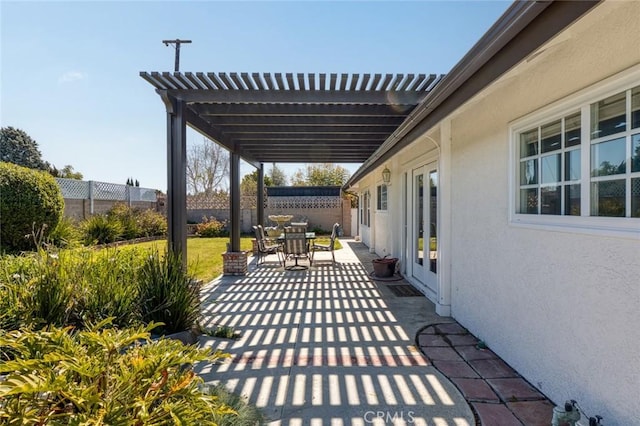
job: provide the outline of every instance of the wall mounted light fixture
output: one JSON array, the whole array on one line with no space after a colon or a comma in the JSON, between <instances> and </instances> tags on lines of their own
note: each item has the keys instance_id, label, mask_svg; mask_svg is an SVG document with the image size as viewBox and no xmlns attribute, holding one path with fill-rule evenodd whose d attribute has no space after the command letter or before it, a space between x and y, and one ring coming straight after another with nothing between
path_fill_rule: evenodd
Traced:
<instances>
[{"instance_id":1,"label":"wall mounted light fixture","mask_svg":"<svg viewBox=\"0 0 640 426\"><path fill-rule=\"evenodd\" d=\"M389 169L385 166L385 167L382 172L382 178L385 185L389 185L390 183L391 173Z\"/></svg>"}]
</instances>

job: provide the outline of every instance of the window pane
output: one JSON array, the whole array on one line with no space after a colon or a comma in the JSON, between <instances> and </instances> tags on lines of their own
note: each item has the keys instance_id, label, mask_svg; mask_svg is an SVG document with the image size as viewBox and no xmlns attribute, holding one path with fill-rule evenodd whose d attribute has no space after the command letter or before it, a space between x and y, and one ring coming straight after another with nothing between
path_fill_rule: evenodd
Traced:
<instances>
[{"instance_id":1,"label":"window pane","mask_svg":"<svg viewBox=\"0 0 640 426\"><path fill-rule=\"evenodd\" d=\"M414 221L415 237L417 238L414 240L415 248L414 250L415 254L414 262L420 265L423 265L424 259L424 187L424 175L421 173L415 176L415 190Z\"/></svg>"},{"instance_id":2,"label":"window pane","mask_svg":"<svg viewBox=\"0 0 640 426\"><path fill-rule=\"evenodd\" d=\"M613 180L609 181L592 182L591 187L591 215L596 216L625 217L625 199L626 195L625 186L625 180Z\"/></svg>"},{"instance_id":3,"label":"window pane","mask_svg":"<svg viewBox=\"0 0 640 426\"><path fill-rule=\"evenodd\" d=\"M565 122L565 147L575 146L580 144L581 140L581 116L579 112L570 116L566 117Z\"/></svg>"},{"instance_id":4,"label":"window pane","mask_svg":"<svg viewBox=\"0 0 640 426\"><path fill-rule=\"evenodd\" d=\"M545 187L541 188L541 214L561 215L561 186L553 186L551 187Z\"/></svg>"},{"instance_id":5,"label":"window pane","mask_svg":"<svg viewBox=\"0 0 640 426\"><path fill-rule=\"evenodd\" d=\"M640 86L632 89L631 102L631 119L632 123L631 128L640 128Z\"/></svg>"},{"instance_id":6,"label":"window pane","mask_svg":"<svg viewBox=\"0 0 640 426\"><path fill-rule=\"evenodd\" d=\"M538 214L537 207L538 201L537 188L531 188L529 189L520 189L520 209L519 213L526 214Z\"/></svg>"},{"instance_id":7,"label":"window pane","mask_svg":"<svg viewBox=\"0 0 640 426\"><path fill-rule=\"evenodd\" d=\"M632 178L631 181L631 217L640 217L640 178Z\"/></svg>"},{"instance_id":8,"label":"window pane","mask_svg":"<svg viewBox=\"0 0 640 426\"><path fill-rule=\"evenodd\" d=\"M380 201L381 199L380 205L380 209L383 210L387 210L387 186L385 185L381 185L380 196Z\"/></svg>"},{"instance_id":9,"label":"window pane","mask_svg":"<svg viewBox=\"0 0 640 426\"><path fill-rule=\"evenodd\" d=\"M576 149L571 151L566 152L565 157L565 181L569 181L580 180L581 176L581 149Z\"/></svg>"},{"instance_id":10,"label":"window pane","mask_svg":"<svg viewBox=\"0 0 640 426\"><path fill-rule=\"evenodd\" d=\"M604 142L592 145L591 150L591 176L605 176L626 173L626 164L625 157L626 155L625 138L619 138L614 140Z\"/></svg>"},{"instance_id":11,"label":"window pane","mask_svg":"<svg viewBox=\"0 0 640 426\"><path fill-rule=\"evenodd\" d=\"M541 158L541 179L542 183L552 183L560 181L561 171L560 154L545 156Z\"/></svg>"},{"instance_id":12,"label":"window pane","mask_svg":"<svg viewBox=\"0 0 640 426\"><path fill-rule=\"evenodd\" d=\"M640 134L635 134L637 135L632 135L631 159L631 171L636 172L640 171Z\"/></svg>"},{"instance_id":13,"label":"window pane","mask_svg":"<svg viewBox=\"0 0 640 426\"><path fill-rule=\"evenodd\" d=\"M569 185L565 186L565 210L564 215L570 215L579 216L580 214L581 201L580 194L580 184L576 184L574 185Z\"/></svg>"},{"instance_id":14,"label":"window pane","mask_svg":"<svg viewBox=\"0 0 640 426\"><path fill-rule=\"evenodd\" d=\"M591 138L594 139L600 138L608 135L626 131L626 107L625 103L626 99L626 91L591 105Z\"/></svg>"},{"instance_id":15,"label":"window pane","mask_svg":"<svg viewBox=\"0 0 640 426\"><path fill-rule=\"evenodd\" d=\"M520 161L520 177L521 175L520 183L521 185L538 184L537 167L538 159L531 159L533 160Z\"/></svg>"},{"instance_id":16,"label":"window pane","mask_svg":"<svg viewBox=\"0 0 640 426\"><path fill-rule=\"evenodd\" d=\"M541 153L553 151L561 148L561 122L559 119L558 121L542 126L541 131Z\"/></svg>"},{"instance_id":17,"label":"window pane","mask_svg":"<svg viewBox=\"0 0 640 426\"><path fill-rule=\"evenodd\" d=\"M438 171L431 171L429 174L430 196L429 204L430 204L429 212L430 218L429 249L430 272L437 273L437 209L437 195L438 175Z\"/></svg>"},{"instance_id":18,"label":"window pane","mask_svg":"<svg viewBox=\"0 0 640 426\"><path fill-rule=\"evenodd\" d=\"M538 144L538 133L537 129L535 129L530 131L522 133L520 136L520 158L523 158L538 154L537 142Z\"/></svg>"}]
</instances>

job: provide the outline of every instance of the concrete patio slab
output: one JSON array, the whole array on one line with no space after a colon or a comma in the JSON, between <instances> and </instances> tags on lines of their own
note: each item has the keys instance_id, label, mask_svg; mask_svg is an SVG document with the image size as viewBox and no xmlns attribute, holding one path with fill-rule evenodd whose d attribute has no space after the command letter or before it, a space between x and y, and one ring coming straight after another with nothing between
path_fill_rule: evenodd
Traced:
<instances>
[{"instance_id":1,"label":"concrete patio slab","mask_svg":"<svg viewBox=\"0 0 640 426\"><path fill-rule=\"evenodd\" d=\"M269 264L256 268L252 263L245 277L220 277L204 288L202 296L205 327L231 326L242 334L236 341L201 336L200 345L228 352L232 356L219 363L199 366L199 372L208 383L221 383L263 410L272 425L402 425L406 424L472 426L476 423L471 409L455 385L429 363L414 342L418 331L428 324L452 321L435 314L433 304L423 297L397 297L383 284L370 279L371 261L373 257L362 243L340 239L344 248L336 252L337 266L314 266L305 271L291 272Z\"/></svg>"}]
</instances>

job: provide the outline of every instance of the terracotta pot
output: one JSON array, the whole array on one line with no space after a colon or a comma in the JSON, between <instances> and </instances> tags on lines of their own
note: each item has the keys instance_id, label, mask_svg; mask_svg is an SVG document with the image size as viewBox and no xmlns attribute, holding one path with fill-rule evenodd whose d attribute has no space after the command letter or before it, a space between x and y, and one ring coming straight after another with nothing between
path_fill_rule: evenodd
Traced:
<instances>
[{"instance_id":1,"label":"terracotta pot","mask_svg":"<svg viewBox=\"0 0 640 426\"><path fill-rule=\"evenodd\" d=\"M396 265L398 258L388 258L384 258L374 259L372 262L375 275L378 277L392 277L395 271Z\"/></svg>"}]
</instances>

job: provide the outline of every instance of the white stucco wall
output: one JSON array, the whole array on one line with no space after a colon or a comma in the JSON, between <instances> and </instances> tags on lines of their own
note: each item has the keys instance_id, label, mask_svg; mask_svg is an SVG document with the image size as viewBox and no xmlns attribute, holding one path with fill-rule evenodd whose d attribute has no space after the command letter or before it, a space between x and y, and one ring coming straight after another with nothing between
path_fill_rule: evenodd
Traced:
<instances>
[{"instance_id":1,"label":"white stucco wall","mask_svg":"<svg viewBox=\"0 0 640 426\"><path fill-rule=\"evenodd\" d=\"M530 61L514 69L493 87L471 101L452 117L452 240L451 267L452 315L502 357L556 403L575 398L590 415L604 415L605 424L629 425L639 423L640 399L640 242L636 239L516 227L509 224L509 123L640 62L640 25L640 2L605 2L554 41L547 50Z\"/></svg>"},{"instance_id":2,"label":"white stucco wall","mask_svg":"<svg viewBox=\"0 0 640 426\"><path fill-rule=\"evenodd\" d=\"M389 215L387 211L375 211L376 219L375 218L376 224L374 229L375 235L375 250L378 255L382 257L388 255L391 257L392 252L390 240L391 236L389 235L388 228L390 224L389 219Z\"/></svg>"},{"instance_id":3,"label":"white stucco wall","mask_svg":"<svg viewBox=\"0 0 640 426\"><path fill-rule=\"evenodd\" d=\"M390 211L377 211L377 186L383 183L381 178L383 167L376 172L372 173L359 183L359 193L361 194L368 189L371 197L370 222L370 227L360 223L360 234L362 242L369 247L371 251L382 257L386 255L395 256L392 244L393 240L391 234L388 229L390 225ZM388 207L392 204L391 186L388 189ZM361 218L358 214L358 222Z\"/></svg>"},{"instance_id":4,"label":"white stucco wall","mask_svg":"<svg viewBox=\"0 0 640 426\"><path fill-rule=\"evenodd\" d=\"M443 150L439 130L435 128L390 160L392 175L389 214L375 216L371 235L363 231L363 241L382 255L382 246L390 246L392 256L399 257L406 252L404 233L403 174L418 166L437 160L448 167L445 178L451 205L439 207L448 216L441 223L450 223L450 238L439 242L450 262L438 266L440 277L445 277L450 290L452 316L481 339L557 404L575 398L590 415L601 414L606 425L632 425L640 424L640 247L639 239L516 226L509 222L510 196L509 177L509 126L513 121L558 102L640 63L640 2L605 1L446 119L451 131L451 145ZM362 179L360 188L368 186L373 196L381 169ZM443 152L447 153L446 161L438 157ZM442 228L439 235L449 236Z\"/></svg>"}]
</instances>

